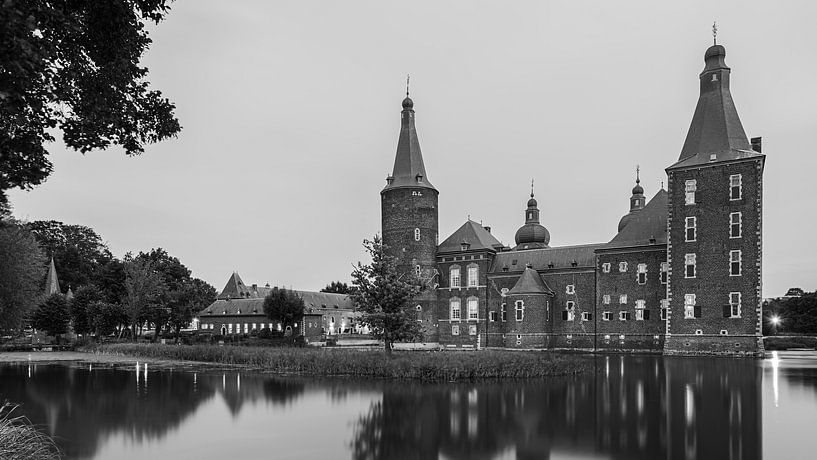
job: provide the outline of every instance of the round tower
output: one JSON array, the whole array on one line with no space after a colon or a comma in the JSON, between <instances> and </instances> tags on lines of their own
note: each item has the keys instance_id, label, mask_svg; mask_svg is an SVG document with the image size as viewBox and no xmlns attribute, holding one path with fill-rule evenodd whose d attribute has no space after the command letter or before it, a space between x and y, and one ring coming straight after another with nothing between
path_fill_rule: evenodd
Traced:
<instances>
[{"instance_id":1,"label":"round tower","mask_svg":"<svg viewBox=\"0 0 817 460\"><path fill-rule=\"evenodd\" d=\"M422 279L430 281L435 274L436 252L438 241L438 192L427 178L416 130L414 104L407 94L402 103L401 127L393 171L386 179L387 183L381 194L382 236L384 244L388 246L388 252L398 258L398 268L404 272L412 271L420 275Z\"/></svg>"},{"instance_id":2,"label":"round tower","mask_svg":"<svg viewBox=\"0 0 817 460\"><path fill-rule=\"evenodd\" d=\"M640 170L637 166L636 171L637 173L636 184L632 191L632 195L630 198L630 209L629 213L622 217L618 225L618 232L621 232L626 225L630 222L635 215L645 207L646 201L644 194L644 190L642 186L640 186Z\"/></svg>"}]
</instances>

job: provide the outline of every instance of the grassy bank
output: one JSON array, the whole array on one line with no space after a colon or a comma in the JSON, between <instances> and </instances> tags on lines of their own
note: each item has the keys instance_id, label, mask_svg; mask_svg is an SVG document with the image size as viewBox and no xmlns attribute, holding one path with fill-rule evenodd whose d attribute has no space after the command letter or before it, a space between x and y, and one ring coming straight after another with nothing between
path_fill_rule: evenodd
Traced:
<instances>
[{"instance_id":1,"label":"grassy bank","mask_svg":"<svg viewBox=\"0 0 817 460\"><path fill-rule=\"evenodd\" d=\"M32 426L25 417L12 415L16 406L5 402L0 409L0 459L7 460L47 460L60 458L59 450L52 439Z\"/></svg>"},{"instance_id":2,"label":"grassy bank","mask_svg":"<svg viewBox=\"0 0 817 460\"><path fill-rule=\"evenodd\" d=\"M224 364L246 365L277 373L322 376L347 376L367 378L404 378L434 381L469 380L503 378L536 378L552 376L577 374L586 371L590 367L578 356L554 355L543 352L520 352L498 351L464 352L396 352L390 357L381 350L330 350L303 348L271 348L201 345L183 346L148 344L109 344L87 349L91 352L172 360L197 361Z\"/></svg>"}]
</instances>

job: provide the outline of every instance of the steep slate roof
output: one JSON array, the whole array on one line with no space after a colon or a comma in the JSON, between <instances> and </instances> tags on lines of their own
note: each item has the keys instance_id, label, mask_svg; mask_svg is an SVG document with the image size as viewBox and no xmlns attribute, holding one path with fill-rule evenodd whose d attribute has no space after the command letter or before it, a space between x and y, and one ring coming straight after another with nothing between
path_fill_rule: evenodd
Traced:
<instances>
[{"instance_id":1,"label":"steep slate roof","mask_svg":"<svg viewBox=\"0 0 817 460\"><path fill-rule=\"evenodd\" d=\"M457 252L461 252L461 245L464 241L470 244L469 250L475 250L488 249L497 250L504 246L498 240L481 225L469 219L450 236L439 245L437 249L437 253Z\"/></svg>"},{"instance_id":2,"label":"steep slate roof","mask_svg":"<svg viewBox=\"0 0 817 460\"><path fill-rule=\"evenodd\" d=\"M631 219L605 247L623 247L654 244L666 244L668 193L663 189L656 193L643 209L633 215ZM650 243L651 238L655 238L655 243Z\"/></svg>"},{"instance_id":3,"label":"steep slate roof","mask_svg":"<svg viewBox=\"0 0 817 460\"><path fill-rule=\"evenodd\" d=\"M524 270L524 271L512 289L507 292L507 295L520 295L543 294L553 294L553 292L542 279L536 270L529 267Z\"/></svg>"},{"instance_id":4,"label":"steep slate roof","mask_svg":"<svg viewBox=\"0 0 817 460\"><path fill-rule=\"evenodd\" d=\"M413 109L413 101L407 97L403 102L403 109L401 113L401 127L393 171L386 186L381 193L391 189L405 187L421 187L436 190L432 184L428 181L415 125L415 113ZM418 175L423 178L418 183Z\"/></svg>"},{"instance_id":5,"label":"steep slate roof","mask_svg":"<svg viewBox=\"0 0 817 460\"><path fill-rule=\"evenodd\" d=\"M218 297L219 298L240 298L248 296L250 294L250 290L243 282L240 276L237 272L233 272L224 288L222 290Z\"/></svg>"},{"instance_id":6,"label":"steep slate roof","mask_svg":"<svg viewBox=\"0 0 817 460\"><path fill-rule=\"evenodd\" d=\"M60 288L57 274L53 257L52 256L50 263L48 271L44 290L44 294L47 296L57 293L61 292Z\"/></svg>"},{"instance_id":7,"label":"steep slate roof","mask_svg":"<svg viewBox=\"0 0 817 460\"><path fill-rule=\"evenodd\" d=\"M235 298L230 300L218 299L199 313L199 316L220 315L264 315L263 304L265 299L262 297L257 298ZM354 305L352 300L348 295L342 294L328 293L296 290L295 292L304 299L306 313L314 312L341 310L354 310Z\"/></svg>"},{"instance_id":8,"label":"steep slate roof","mask_svg":"<svg viewBox=\"0 0 817 460\"><path fill-rule=\"evenodd\" d=\"M529 264L534 270L558 269L595 266L595 249L605 246L605 243L558 247L501 252L496 255L491 271L493 273L503 273L503 267L507 267L510 272L523 270ZM572 261L576 261L576 267L572 266ZM553 267L548 266L553 263Z\"/></svg>"},{"instance_id":9,"label":"steep slate roof","mask_svg":"<svg viewBox=\"0 0 817 460\"><path fill-rule=\"evenodd\" d=\"M689 130L677 163L667 168L670 169L714 162L727 161L761 155L753 151L737 113L730 89L730 68L725 65L725 48L720 45L714 45L707 50L705 56L705 68L700 75L700 94Z\"/></svg>"}]
</instances>

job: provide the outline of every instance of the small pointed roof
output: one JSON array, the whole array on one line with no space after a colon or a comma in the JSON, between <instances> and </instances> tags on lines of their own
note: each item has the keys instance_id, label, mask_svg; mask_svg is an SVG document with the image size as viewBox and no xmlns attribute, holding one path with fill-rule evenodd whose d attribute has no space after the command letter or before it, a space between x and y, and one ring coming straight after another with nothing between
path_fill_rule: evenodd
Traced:
<instances>
[{"instance_id":1,"label":"small pointed roof","mask_svg":"<svg viewBox=\"0 0 817 460\"><path fill-rule=\"evenodd\" d=\"M44 292L46 296L49 296L56 293L61 293L57 273L55 266L54 258L52 256L50 263L47 275Z\"/></svg>"},{"instance_id":2,"label":"small pointed roof","mask_svg":"<svg viewBox=\"0 0 817 460\"><path fill-rule=\"evenodd\" d=\"M461 247L464 242L469 244L469 250L481 250L488 249L496 251L503 247L502 243L500 242L480 224L469 219L469 220L460 227L440 244L437 249L437 253L461 252Z\"/></svg>"},{"instance_id":3,"label":"small pointed roof","mask_svg":"<svg viewBox=\"0 0 817 460\"><path fill-rule=\"evenodd\" d=\"M240 276L237 272L233 272L227 282L227 283L217 298L221 299L232 298L230 299L249 297L251 294L250 290L243 282Z\"/></svg>"},{"instance_id":4,"label":"small pointed roof","mask_svg":"<svg viewBox=\"0 0 817 460\"><path fill-rule=\"evenodd\" d=\"M661 188L653 197L643 209L633 215L619 231L618 234L603 248L614 247L624 247L654 244L666 244L668 193ZM654 243L649 242L654 238Z\"/></svg>"},{"instance_id":5,"label":"small pointed roof","mask_svg":"<svg viewBox=\"0 0 817 460\"><path fill-rule=\"evenodd\" d=\"M552 295L553 291L548 287L536 270L528 266L523 272L519 279L516 283L513 288L508 291L506 295L527 295L548 294Z\"/></svg>"},{"instance_id":6,"label":"small pointed roof","mask_svg":"<svg viewBox=\"0 0 817 460\"><path fill-rule=\"evenodd\" d=\"M69 300L73 299L74 295L74 294L70 286L69 284L69 286L65 296L67 300Z\"/></svg>"},{"instance_id":7,"label":"small pointed roof","mask_svg":"<svg viewBox=\"0 0 817 460\"><path fill-rule=\"evenodd\" d=\"M705 52L705 67L700 76L700 94L692 120L678 162L670 167L671 168L738 159L748 156L759 155L753 151L738 115L730 90L730 76L731 70L725 63L725 48L720 45L713 45Z\"/></svg>"},{"instance_id":8,"label":"small pointed roof","mask_svg":"<svg viewBox=\"0 0 817 460\"><path fill-rule=\"evenodd\" d=\"M422 154L415 125L415 113L413 107L413 102L408 96L408 91L406 97L402 102L401 125L396 155L392 174L387 179L387 184L381 193L391 189L406 187L418 187L437 190L429 181L424 165Z\"/></svg>"}]
</instances>

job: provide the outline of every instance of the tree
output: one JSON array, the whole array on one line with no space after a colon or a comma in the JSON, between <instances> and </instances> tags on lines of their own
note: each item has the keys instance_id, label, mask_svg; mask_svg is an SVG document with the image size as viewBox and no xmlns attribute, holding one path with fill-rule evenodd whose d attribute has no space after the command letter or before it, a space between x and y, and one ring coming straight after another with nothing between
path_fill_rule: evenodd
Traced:
<instances>
[{"instance_id":1,"label":"tree","mask_svg":"<svg viewBox=\"0 0 817 460\"><path fill-rule=\"evenodd\" d=\"M135 342L137 328L155 314L152 310L159 308L158 302L166 289L159 272L155 270L151 261L145 258L133 257L129 252L124 258L124 266L126 275L125 284L126 293L125 302L129 323L132 328L132 336Z\"/></svg>"},{"instance_id":2,"label":"tree","mask_svg":"<svg viewBox=\"0 0 817 460\"><path fill-rule=\"evenodd\" d=\"M798 297L804 295L804 293L803 289L798 287L788 289L785 295L787 296Z\"/></svg>"},{"instance_id":3,"label":"tree","mask_svg":"<svg viewBox=\"0 0 817 460\"><path fill-rule=\"evenodd\" d=\"M185 284L181 292L179 292L171 309L169 322L174 331L175 329L177 341L178 341L180 330L190 324L195 314L215 301L217 296L217 290L206 282L197 278L190 278Z\"/></svg>"},{"instance_id":4,"label":"tree","mask_svg":"<svg viewBox=\"0 0 817 460\"><path fill-rule=\"evenodd\" d=\"M75 333L85 335L94 331L94 327L92 322L92 318L90 314L90 306L93 302L97 302L102 300L100 291L93 285L80 286L74 293L74 297L69 301L69 306L73 327Z\"/></svg>"},{"instance_id":5,"label":"tree","mask_svg":"<svg viewBox=\"0 0 817 460\"><path fill-rule=\"evenodd\" d=\"M350 289L348 285L339 281L332 281L332 282L325 287L326 288L321 289L321 292L343 294L350 294Z\"/></svg>"},{"instance_id":6,"label":"tree","mask_svg":"<svg viewBox=\"0 0 817 460\"><path fill-rule=\"evenodd\" d=\"M147 22L160 23L169 11L169 0L108 0L104 1L4 0L0 13L0 52L3 64L0 68L0 204L6 201L4 190L18 187L25 189L43 182L53 169L44 145L54 140L53 129L60 128L65 146L83 152L120 145L129 156L143 153L144 145L176 136L181 128L174 114L175 106L158 91L149 89L148 69L140 66L140 60L151 43L146 26Z\"/></svg>"},{"instance_id":7,"label":"tree","mask_svg":"<svg viewBox=\"0 0 817 460\"><path fill-rule=\"evenodd\" d=\"M45 299L33 312L31 321L32 325L35 329L46 331L48 335L58 336L67 332L70 320L70 314L67 300L63 294L55 293Z\"/></svg>"},{"instance_id":8,"label":"tree","mask_svg":"<svg viewBox=\"0 0 817 460\"><path fill-rule=\"evenodd\" d=\"M22 321L35 305L43 290L42 282L46 271L46 260L34 236L31 232L22 226L11 223L0 227L0 329L8 330L21 328Z\"/></svg>"},{"instance_id":9,"label":"tree","mask_svg":"<svg viewBox=\"0 0 817 460\"><path fill-rule=\"evenodd\" d=\"M373 260L370 265L364 265L358 262L352 273L352 291L350 295L358 309L362 312L361 322L370 326L373 337L384 341L386 353L390 355L393 342L415 340L423 335L415 316L409 310L409 303L413 297L420 293L423 288L419 279L411 273L400 273L397 269L397 258L388 254L380 236L376 235L373 240L364 240L364 247Z\"/></svg>"},{"instance_id":10,"label":"tree","mask_svg":"<svg viewBox=\"0 0 817 460\"><path fill-rule=\"evenodd\" d=\"M97 337L107 336L118 330L124 329L130 322L128 311L123 305L116 303L110 303L102 301L91 302L88 308L88 314L93 330Z\"/></svg>"},{"instance_id":11,"label":"tree","mask_svg":"<svg viewBox=\"0 0 817 460\"><path fill-rule=\"evenodd\" d=\"M92 229L86 226L66 224L53 221L36 221L28 223L27 227L33 232L47 256L53 257L56 265L59 269L59 277L65 291L70 285L75 289L81 286L96 283L104 266L113 260L113 256L100 236Z\"/></svg>"},{"instance_id":12,"label":"tree","mask_svg":"<svg viewBox=\"0 0 817 460\"><path fill-rule=\"evenodd\" d=\"M272 321L281 323L283 327L292 326L302 318L305 308L305 304L302 298L296 292L283 288L274 287L266 297L263 306L265 315Z\"/></svg>"}]
</instances>

